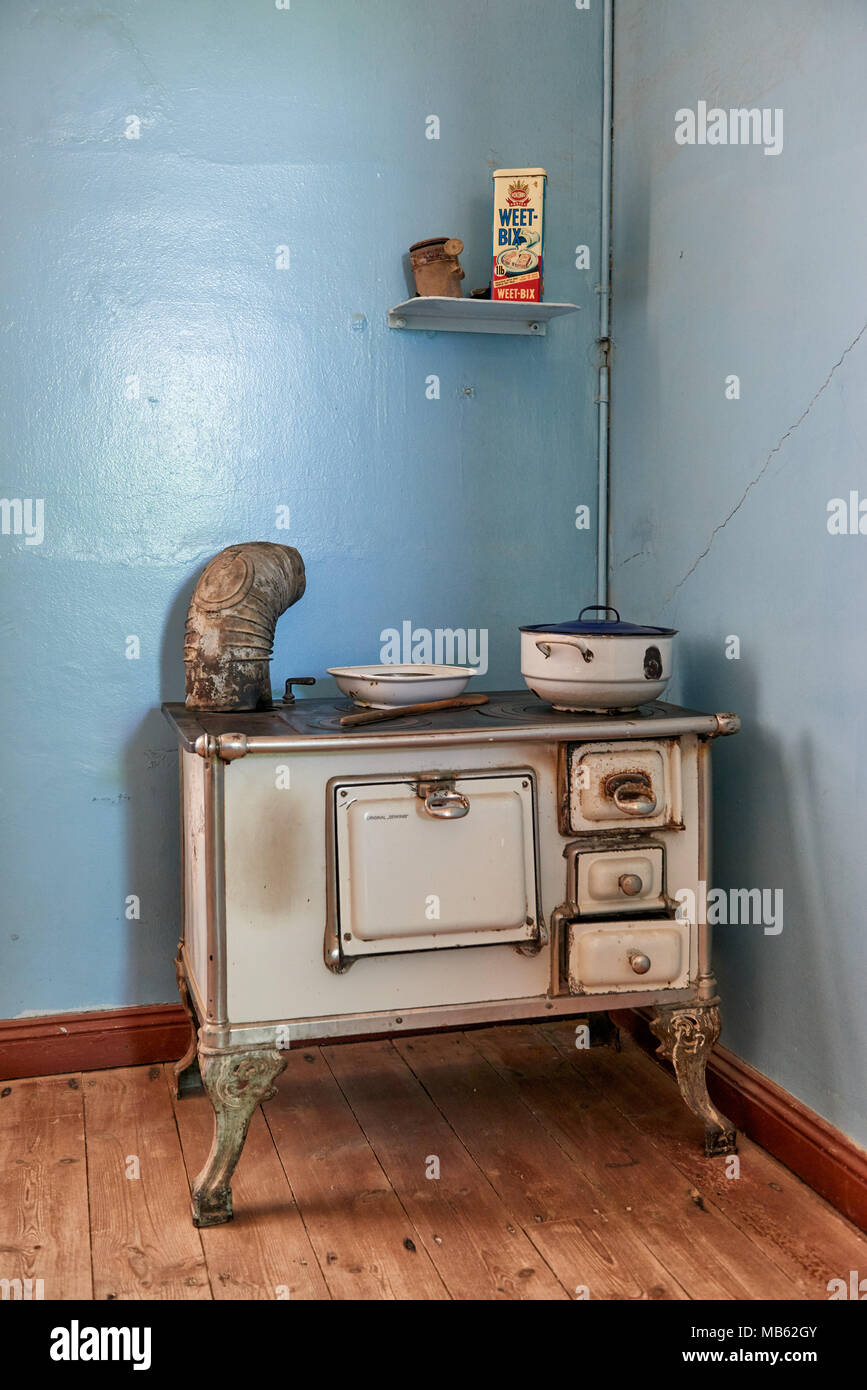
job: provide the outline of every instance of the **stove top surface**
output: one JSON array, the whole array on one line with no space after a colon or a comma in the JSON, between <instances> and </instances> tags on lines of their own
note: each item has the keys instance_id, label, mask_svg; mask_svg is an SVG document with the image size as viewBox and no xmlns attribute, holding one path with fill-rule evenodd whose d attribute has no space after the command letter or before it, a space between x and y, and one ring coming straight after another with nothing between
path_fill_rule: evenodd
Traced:
<instances>
[{"instance_id":1,"label":"stove top surface","mask_svg":"<svg viewBox=\"0 0 867 1390\"><path fill-rule=\"evenodd\" d=\"M271 709L237 713L216 713L186 709L182 703L166 704L164 712L190 750L201 735L243 734L249 742L278 740L295 745L317 743L321 740L358 747L369 741L423 743L427 737L464 743L519 738L619 738L683 732L689 727L697 732L716 734L716 717L662 702L653 702L633 711L602 714L558 711L525 690L489 693L489 702L483 706L402 716L365 725L346 728L339 723L342 716L360 711L351 699L298 699L289 706L276 701Z\"/></svg>"},{"instance_id":2,"label":"stove top surface","mask_svg":"<svg viewBox=\"0 0 867 1390\"><path fill-rule=\"evenodd\" d=\"M478 729L482 734L491 720L516 729L558 723L567 731L570 724L595 719L602 723L626 717L642 720L658 717L674 707L652 703L628 714L593 715L586 712L561 712L526 692L491 692L487 704L478 707L430 712L426 714L403 715L398 718L348 730L343 729L339 720L345 715L361 711L351 699L319 700L302 699L290 706L276 705L273 713L297 732L309 735L342 733L371 734L386 732L390 729L445 731Z\"/></svg>"}]
</instances>

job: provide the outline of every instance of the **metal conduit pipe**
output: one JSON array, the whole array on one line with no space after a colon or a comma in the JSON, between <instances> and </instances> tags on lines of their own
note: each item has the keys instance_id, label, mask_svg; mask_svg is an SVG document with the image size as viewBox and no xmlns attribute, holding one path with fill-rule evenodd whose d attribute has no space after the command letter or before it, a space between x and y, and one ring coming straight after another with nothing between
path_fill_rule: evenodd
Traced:
<instances>
[{"instance_id":1,"label":"metal conduit pipe","mask_svg":"<svg viewBox=\"0 0 867 1390\"><path fill-rule=\"evenodd\" d=\"M599 340L600 364L597 402L599 406L598 435L597 554L597 603L607 604L609 587L609 469L610 331L611 191L612 157L613 59L613 0L605 0L603 26L603 98L601 196L601 227Z\"/></svg>"}]
</instances>

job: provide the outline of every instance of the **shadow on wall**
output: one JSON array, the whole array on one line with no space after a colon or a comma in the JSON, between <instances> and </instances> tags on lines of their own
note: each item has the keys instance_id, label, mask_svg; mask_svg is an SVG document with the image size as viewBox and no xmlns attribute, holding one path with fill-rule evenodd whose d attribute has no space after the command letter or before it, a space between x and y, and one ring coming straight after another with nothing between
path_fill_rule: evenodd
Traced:
<instances>
[{"instance_id":1,"label":"shadow on wall","mask_svg":"<svg viewBox=\"0 0 867 1390\"><path fill-rule=\"evenodd\" d=\"M124 982L124 996L141 1001L142 980L154 981L150 1002L174 1002L176 995L173 961L181 929L180 829L178 755L175 739L160 710L151 708L140 722L125 748L124 786L138 789L128 804L125 837L128 894L139 897L139 917L127 920L126 978ZM185 620L192 593L204 563L184 581L170 604L160 647L160 701L184 699L183 641Z\"/></svg>"},{"instance_id":2,"label":"shadow on wall","mask_svg":"<svg viewBox=\"0 0 867 1390\"><path fill-rule=\"evenodd\" d=\"M180 824L178 750L175 737L158 708L148 711L125 746L123 787L134 789L127 806L125 833L126 855L127 913L138 910L139 916L126 919L127 934L125 997L140 1000L142 981L155 982L148 987L149 1002L175 1001L176 993L173 960L181 930ZM196 584L213 555L209 553L186 577L169 604L160 646L159 701L183 701L185 694L184 648L185 620ZM138 898L138 907L129 905L129 895Z\"/></svg>"},{"instance_id":3,"label":"shadow on wall","mask_svg":"<svg viewBox=\"0 0 867 1390\"><path fill-rule=\"evenodd\" d=\"M817 998L836 997L840 1009L832 1016L818 1010L802 1021L802 1064L824 1091L837 1094L842 1080L837 1067L839 1020L860 1005L846 979L823 978L833 970L833 958L826 945L829 909L823 887L825 867L834 858L817 800L804 791L817 785L812 742L805 737L794 771L783 736L759 721L760 691L755 672L740 667L735 696L718 640L688 639L678 657L684 704L705 709L734 708L743 722L740 734L715 744L713 766L713 886L731 894L731 889L782 889L782 931L766 923L716 925L714 929L714 960L722 997L723 1043L773 1076L781 1073L779 1013L781 995L796 994L802 979L812 980ZM793 854L782 859L779 846L811 845L811 860Z\"/></svg>"}]
</instances>

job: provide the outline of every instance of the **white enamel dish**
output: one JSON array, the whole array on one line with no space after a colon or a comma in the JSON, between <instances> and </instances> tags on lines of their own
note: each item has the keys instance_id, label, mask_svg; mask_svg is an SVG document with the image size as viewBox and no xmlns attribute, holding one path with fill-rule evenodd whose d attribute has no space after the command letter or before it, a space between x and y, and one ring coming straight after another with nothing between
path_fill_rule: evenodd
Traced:
<instances>
[{"instance_id":1,"label":"white enamel dish","mask_svg":"<svg viewBox=\"0 0 867 1390\"><path fill-rule=\"evenodd\" d=\"M334 677L340 691L362 706L377 709L386 709L412 704L454 698L463 692L471 677L477 673L475 668L447 665L396 664L328 668L328 674Z\"/></svg>"}]
</instances>

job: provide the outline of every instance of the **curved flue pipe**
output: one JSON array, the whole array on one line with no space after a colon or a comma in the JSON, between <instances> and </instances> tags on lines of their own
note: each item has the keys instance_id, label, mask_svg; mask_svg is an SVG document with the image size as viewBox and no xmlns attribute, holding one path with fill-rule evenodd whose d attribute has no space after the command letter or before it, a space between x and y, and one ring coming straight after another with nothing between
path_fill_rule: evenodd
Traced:
<instances>
[{"instance_id":1,"label":"curved flue pipe","mask_svg":"<svg viewBox=\"0 0 867 1390\"><path fill-rule=\"evenodd\" d=\"M184 650L186 677L186 702L187 708L217 711L251 710L271 705L270 666L276 622L280 615L303 595L306 585L304 562L296 548L268 542L250 542L227 547L210 561L196 585L188 610Z\"/></svg>"}]
</instances>

